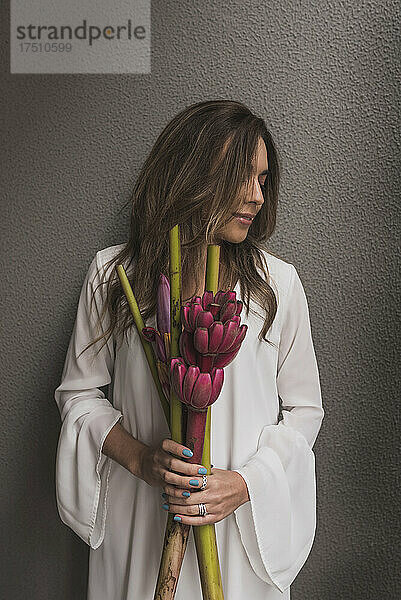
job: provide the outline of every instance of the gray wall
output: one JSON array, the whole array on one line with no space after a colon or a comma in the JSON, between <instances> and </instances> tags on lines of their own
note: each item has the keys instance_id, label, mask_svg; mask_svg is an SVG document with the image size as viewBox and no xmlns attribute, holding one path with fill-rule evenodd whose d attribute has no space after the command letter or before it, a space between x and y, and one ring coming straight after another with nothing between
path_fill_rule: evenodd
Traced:
<instances>
[{"instance_id":1,"label":"gray wall","mask_svg":"<svg viewBox=\"0 0 401 600\"><path fill-rule=\"evenodd\" d=\"M8 10L2 5L2 56L1 233L2 396L1 409L3 428L1 443L2 596L17 599L36 598L85 599L88 547L59 520L55 502L54 467L60 419L52 394L59 383L81 285L90 261L98 249L126 240L129 210L125 206L138 169L162 128L180 109L196 101L217 98L240 99L266 119L281 151L284 169L277 231L270 247L296 265L307 292L326 414L315 448L318 492L318 521L315 541L310 557L291 588L293 600L396 598L397 518L395 440L396 410L399 401L397 300L400 294L396 260L398 250L400 170L399 131L399 14L397 1L234 2L229 3L152 2L152 73L148 75L9 75Z\"/></svg>"}]
</instances>

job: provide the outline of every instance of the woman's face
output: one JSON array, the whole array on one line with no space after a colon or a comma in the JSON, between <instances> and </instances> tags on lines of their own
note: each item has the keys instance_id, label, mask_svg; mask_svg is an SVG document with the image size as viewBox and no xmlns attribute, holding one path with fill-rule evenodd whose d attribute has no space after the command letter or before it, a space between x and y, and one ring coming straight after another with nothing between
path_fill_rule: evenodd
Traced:
<instances>
[{"instance_id":1,"label":"woman's face","mask_svg":"<svg viewBox=\"0 0 401 600\"><path fill-rule=\"evenodd\" d=\"M257 150L256 159L256 167L248 190L244 194L244 202L239 211L241 214L248 213L254 217L262 207L264 201L264 197L260 186L264 184L267 176L268 164L266 147L263 138L260 137ZM253 221L238 218L233 215L231 219L219 233L220 237L228 242L239 243L244 240Z\"/></svg>"}]
</instances>

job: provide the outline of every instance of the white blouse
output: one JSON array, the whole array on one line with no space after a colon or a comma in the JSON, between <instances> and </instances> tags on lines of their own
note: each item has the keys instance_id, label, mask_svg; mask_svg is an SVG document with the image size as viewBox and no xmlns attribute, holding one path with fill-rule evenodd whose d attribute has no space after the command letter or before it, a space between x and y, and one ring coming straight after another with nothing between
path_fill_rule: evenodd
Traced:
<instances>
[{"instance_id":1,"label":"white blouse","mask_svg":"<svg viewBox=\"0 0 401 600\"><path fill-rule=\"evenodd\" d=\"M265 251L272 286L278 301L278 312L266 336L278 347L259 341L257 337L263 323L263 310L251 300L251 307L262 316L241 312L241 321L249 326L238 355L225 369L222 391L211 410L211 461L216 468L238 471L247 483L250 500L215 525L223 587L226 600L242 600L245 596L257 600L290 600L290 586L306 561L314 540L316 525L316 492L314 444L324 416L317 363L312 340L307 298L295 267ZM154 445L171 436L135 325L119 348L112 337L95 358L94 354L104 339L76 358L88 342L99 335L95 327L101 308L105 285L97 288L95 305L89 310L92 291L100 280L95 271L123 248L122 244L100 250L91 262L80 295L76 318L66 357L61 384L54 392L62 421L56 457L56 496L60 519L89 546L88 600L153 600L168 514L162 507L162 488L150 486L101 452L102 445L111 428L120 420L127 431L145 444ZM176 600L203 600L192 528L175 595ZM156 315L145 323L156 328ZM282 417L279 421L279 396L282 401ZM108 386L106 399L102 386ZM238 282L235 288L239 300Z\"/></svg>"}]
</instances>

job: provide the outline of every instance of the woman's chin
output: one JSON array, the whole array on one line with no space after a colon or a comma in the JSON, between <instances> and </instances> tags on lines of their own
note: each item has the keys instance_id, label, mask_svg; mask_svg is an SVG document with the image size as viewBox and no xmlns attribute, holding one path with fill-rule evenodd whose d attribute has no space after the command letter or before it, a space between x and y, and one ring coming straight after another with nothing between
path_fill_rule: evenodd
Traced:
<instances>
[{"instance_id":1,"label":"woman's chin","mask_svg":"<svg viewBox=\"0 0 401 600\"><path fill-rule=\"evenodd\" d=\"M222 236L222 238L226 241L232 243L240 243L246 238L247 234L247 232L237 232L229 234Z\"/></svg>"},{"instance_id":2,"label":"woman's chin","mask_svg":"<svg viewBox=\"0 0 401 600\"><path fill-rule=\"evenodd\" d=\"M243 241L246 237L249 231L249 227L244 227L243 225L235 223L236 222L231 222L228 227L222 229L219 233L218 238L225 241L232 243L239 243Z\"/></svg>"}]
</instances>

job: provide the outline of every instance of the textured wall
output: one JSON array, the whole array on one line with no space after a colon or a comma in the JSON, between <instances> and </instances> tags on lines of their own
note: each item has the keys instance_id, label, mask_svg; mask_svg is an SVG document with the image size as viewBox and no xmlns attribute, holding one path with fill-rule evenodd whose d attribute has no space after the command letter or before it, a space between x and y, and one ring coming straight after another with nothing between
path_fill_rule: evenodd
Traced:
<instances>
[{"instance_id":1,"label":"textured wall","mask_svg":"<svg viewBox=\"0 0 401 600\"><path fill-rule=\"evenodd\" d=\"M396 259L398 250L400 170L399 131L399 6L393 1L233 2L169 2L152 2L152 73L148 75L9 75L8 11L2 4L2 75L1 214L2 344L1 449L2 589L4 597L69 600L85 598L88 549L59 519L55 503L54 466L60 419L52 394L59 383L79 292L90 261L98 249L126 240L128 209L124 207L139 167L167 121L185 106L200 100L225 97L243 101L267 120L281 153L284 169L278 225L270 247L296 265L308 296L326 416L315 447L318 491L318 522L315 542L309 559L291 588L293 600L396 599L397 518L395 441L396 407L399 400L397 301L400 293Z\"/></svg>"}]
</instances>

